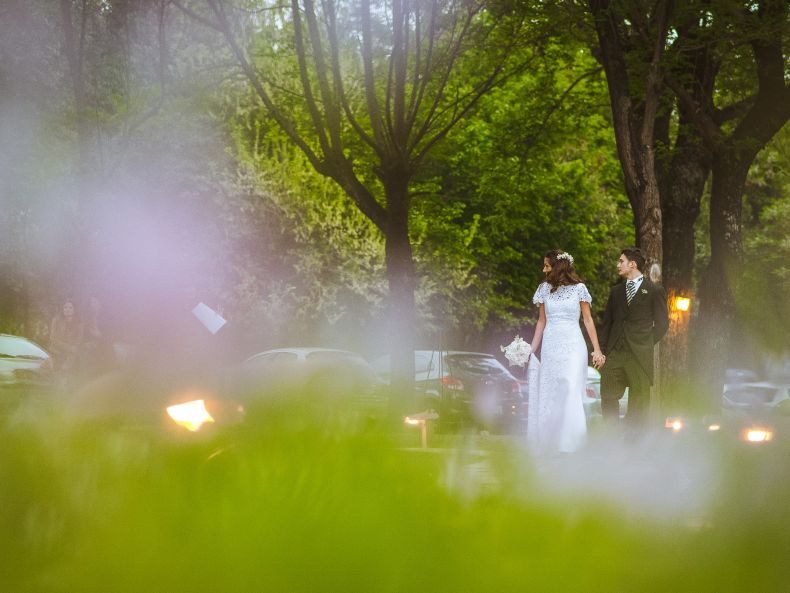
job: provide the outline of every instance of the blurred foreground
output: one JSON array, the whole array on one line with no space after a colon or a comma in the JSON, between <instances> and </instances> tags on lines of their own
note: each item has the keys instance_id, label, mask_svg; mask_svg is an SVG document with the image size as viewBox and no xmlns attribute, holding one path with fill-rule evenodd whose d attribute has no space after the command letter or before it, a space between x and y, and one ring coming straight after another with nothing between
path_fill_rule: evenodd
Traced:
<instances>
[{"instance_id":1,"label":"blurred foreground","mask_svg":"<svg viewBox=\"0 0 790 593\"><path fill-rule=\"evenodd\" d=\"M640 591L781 591L790 584L786 553L790 544L790 465L786 461L790 444L781 439L755 447L733 439L660 433L633 444L597 432L586 450L574 455L544 460L531 459L520 437L477 435L434 435L429 449L420 449L417 431L383 431L337 415L305 414L298 398L251 413L244 423L208 432L169 434L143 428L66 420L59 409L33 406L3 420L0 430L0 581L8 592L271 591Z\"/></svg>"}]
</instances>

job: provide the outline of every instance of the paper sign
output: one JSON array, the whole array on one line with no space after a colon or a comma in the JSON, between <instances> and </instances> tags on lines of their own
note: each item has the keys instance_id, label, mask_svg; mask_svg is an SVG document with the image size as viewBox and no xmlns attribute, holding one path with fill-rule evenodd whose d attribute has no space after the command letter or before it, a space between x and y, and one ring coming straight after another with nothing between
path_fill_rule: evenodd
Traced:
<instances>
[{"instance_id":1,"label":"paper sign","mask_svg":"<svg viewBox=\"0 0 790 593\"><path fill-rule=\"evenodd\" d=\"M214 335L221 327L225 325L226 321L223 317L206 305L201 302L191 311L203 325Z\"/></svg>"}]
</instances>

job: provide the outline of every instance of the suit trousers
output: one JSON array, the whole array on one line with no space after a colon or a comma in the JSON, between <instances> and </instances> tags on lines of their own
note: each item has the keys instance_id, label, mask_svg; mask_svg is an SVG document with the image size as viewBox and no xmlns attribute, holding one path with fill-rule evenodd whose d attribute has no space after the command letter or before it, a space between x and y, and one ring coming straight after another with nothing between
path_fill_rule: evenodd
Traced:
<instances>
[{"instance_id":1,"label":"suit trousers","mask_svg":"<svg viewBox=\"0 0 790 593\"><path fill-rule=\"evenodd\" d=\"M623 396L627 386L629 390L628 403L626 417L626 424L633 426L643 425L647 419L649 409L651 380L629 349L614 349L607 355L606 362L601 371L601 404L603 419L609 421L617 421L619 417L619 401Z\"/></svg>"}]
</instances>

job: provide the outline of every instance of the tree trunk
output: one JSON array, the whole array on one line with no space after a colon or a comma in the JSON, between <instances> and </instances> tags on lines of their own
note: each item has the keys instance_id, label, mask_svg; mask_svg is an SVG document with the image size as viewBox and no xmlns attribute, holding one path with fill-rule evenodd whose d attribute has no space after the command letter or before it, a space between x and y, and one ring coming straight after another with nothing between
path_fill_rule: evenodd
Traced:
<instances>
[{"instance_id":1,"label":"tree trunk","mask_svg":"<svg viewBox=\"0 0 790 593\"><path fill-rule=\"evenodd\" d=\"M663 254L663 283L666 289L670 308L670 326L667 334L660 344L660 370L662 389L662 403L666 408L673 409L680 403L684 393L688 393L689 349L689 330L691 310L683 311L673 307L676 297L691 298L691 307L696 307L693 291L693 278L695 253L694 228L700 212L700 202L711 167L710 152L702 143L694 128L684 125L681 112L681 130L678 136L670 165L662 174Z\"/></svg>"},{"instance_id":2,"label":"tree trunk","mask_svg":"<svg viewBox=\"0 0 790 593\"><path fill-rule=\"evenodd\" d=\"M694 392L699 394L702 408L712 411L719 410L725 368L729 357L735 319L735 308L734 291L740 269L742 254L741 232L742 228L742 198L749 168L756 152L750 155L739 154L734 148L722 147L714 156L710 212L711 244L711 259L702 277L700 287L700 311L694 333L693 366L697 383Z\"/></svg>"},{"instance_id":3,"label":"tree trunk","mask_svg":"<svg viewBox=\"0 0 790 593\"><path fill-rule=\"evenodd\" d=\"M630 42L622 35L630 20L618 13L618 5L608 0L589 0L589 8L594 20L598 41L599 59L605 70L610 98L617 149L624 176L625 188L633 211L637 246L643 251L647 261L645 272L654 282L661 282L663 257L662 234L662 215L655 155L656 127L662 95L662 80L659 64L665 48L668 21L672 3L660 1L654 5L655 35L649 52L634 52L629 49ZM660 373L649 398L651 411L654 415L659 407ZM635 93L631 79L635 73L645 78L643 94ZM634 59L643 60L645 69L632 69ZM658 348L654 356L654 365L658 364Z\"/></svg>"},{"instance_id":4,"label":"tree trunk","mask_svg":"<svg viewBox=\"0 0 790 593\"><path fill-rule=\"evenodd\" d=\"M389 333L388 338L391 356L391 412L398 417L420 411L416 409L416 401L414 389L414 359L416 319L415 291L416 287L416 277L410 240L408 215L409 211L408 175L393 175L384 180L387 203L387 216L385 238L385 259L390 299L389 314Z\"/></svg>"},{"instance_id":5,"label":"tree trunk","mask_svg":"<svg viewBox=\"0 0 790 593\"><path fill-rule=\"evenodd\" d=\"M74 101L78 142L78 170L80 179L85 179L90 172L90 127L88 118L86 93L83 72L83 62L80 43L72 21L72 0L60 0L60 6L61 10L64 51L67 60ZM83 6L81 16L82 20L86 18Z\"/></svg>"},{"instance_id":6,"label":"tree trunk","mask_svg":"<svg viewBox=\"0 0 790 593\"><path fill-rule=\"evenodd\" d=\"M607 0L589 0L589 8L594 20L598 41L598 57L605 70L610 98L617 149L623 172L626 192L633 210L637 246L644 251L647 259L647 271L652 277L660 279L663 254L662 243L662 217L654 154L655 128L661 93L661 81L659 63L664 47L667 19L670 8L667 3L661 2L655 7L658 32L650 54L640 56L645 62L644 96L637 98L632 88L629 60L635 59L620 36L625 22L623 16L618 14L616 6Z\"/></svg>"}]
</instances>

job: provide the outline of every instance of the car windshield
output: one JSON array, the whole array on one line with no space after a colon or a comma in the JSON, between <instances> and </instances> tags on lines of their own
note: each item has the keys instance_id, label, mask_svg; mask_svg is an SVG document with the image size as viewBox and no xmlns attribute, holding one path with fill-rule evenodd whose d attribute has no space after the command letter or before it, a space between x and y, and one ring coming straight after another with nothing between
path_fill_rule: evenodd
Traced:
<instances>
[{"instance_id":1,"label":"car windshield","mask_svg":"<svg viewBox=\"0 0 790 593\"><path fill-rule=\"evenodd\" d=\"M476 374L485 375L495 375L506 376L510 374L508 370L495 358L490 356L466 354L452 354L445 356L448 365L460 371Z\"/></svg>"},{"instance_id":2,"label":"car windshield","mask_svg":"<svg viewBox=\"0 0 790 593\"><path fill-rule=\"evenodd\" d=\"M48 359L48 355L40 348L26 339L12 336L0 336L0 357L9 358Z\"/></svg>"},{"instance_id":3,"label":"car windshield","mask_svg":"<svg viewBox=\"0 0 790 593\"><path fill-rule=\"evenodd\" d=\"M771 403L775 398L779 388L764 386L749 386L747 387L740 387L727 392L727 398L736 403L747 405L758 405Z\"/></svg>"}]
</instances>

